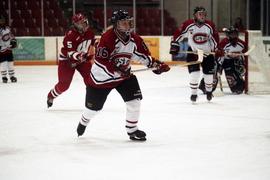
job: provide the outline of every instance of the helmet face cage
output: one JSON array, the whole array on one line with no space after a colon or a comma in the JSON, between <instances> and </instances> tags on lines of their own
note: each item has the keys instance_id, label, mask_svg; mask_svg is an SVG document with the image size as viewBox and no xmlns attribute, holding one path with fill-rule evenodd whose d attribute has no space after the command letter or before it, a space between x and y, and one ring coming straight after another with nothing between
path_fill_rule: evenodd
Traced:
<instances>
[{"instance_id":1,"label":"helmet face cage","mask_svg":"<svg viewBox=\"0 0 270 180\"><path fill-rule=\"evenodd\" d=\"M230 41L234 41L237 40L238 36L239 36L238 29L232 26L232 27L229 28L225 30L225 33L228 38Z\"/></svg>"},{"instance_id":2,"label":"helmet face cage","mask_svg":"<svg viewBox=\"0 0 270 180\"><path fill-rule=\"evenodd\" d=\"M85 32L88 29L89 25L87 18L82 14L80 13L76 14L72 17L72 22L75 28L81 33Z\"/></svg>"},{"instance_id":3,"label":"helmet face cage","mask_svg":"<svg viewBox=\"0 0 270 180\"><path fill-rule=\"evenodd\" d=\"M124 33L128 35L134 30L134 22L132 17L127 14L129 13L125 10L116 10L118 11L114 11L112 16L111 21L114 27L119 31Z\"/></svg>"}]
</instances>

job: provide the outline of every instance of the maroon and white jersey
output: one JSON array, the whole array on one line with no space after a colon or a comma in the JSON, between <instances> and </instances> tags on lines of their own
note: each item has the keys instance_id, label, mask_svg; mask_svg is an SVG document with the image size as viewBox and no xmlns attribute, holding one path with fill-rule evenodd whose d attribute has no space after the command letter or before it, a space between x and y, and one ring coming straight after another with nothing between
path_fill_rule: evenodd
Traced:
<instances>
[{"instance_id":1,"label":"maroon and white jersey","mask_svg":"<svg viewBox=\"0 0 270 180\"><path fill-rule=\"evenodd\" d=\"M231 44L228 38L224 38L220 43L219 45L219 49L223 49L226 55L227 52L228 53L245 53L247 50L247 46L246 42L245 42L238 38L237 41L237 43L235 45ZM224 59L230 59L230 57L229 56L225 55ZM242 56L239 57L243 58Z\"/></svg>"},{"instance_id":2,"label":"maroon and white jersey","mask_svg":"<svg viewBox=\"0 0 270 180\"><path fill-rule=\"evenodd\" d=\"M93 45L95 41L95 37L92 31L89 29L84 33L82 34L73 28L66 32L63 42L63 46L60 53L59 58L60 62L62 60L73 60L77 61L80 53L81 52L87 53L90 46L91 45Z\"/></svg>"},{"instance_id":3,"label":"maroon and white jersey","mask_svg":"<svg viewBox=\"0 0 270 180\"><path fill-rule=\"evenodd\" d=\"M12 52L12 47L11 49L10 41L15 38L11 31L10 27L6 26L4 28L0 28L0 48L1 46L0 53L3 54L7 54Z\"/></svg>"},{"instance_id":4,"label":"maroon and white jersey","mask_svg":"<svg viewBox=\"0 0 270 180\"><path fill-rule=\"evenodd\" d=\"M219 36L217 31L213 22L207 20L202 24L200 25L196 24L194 19L190 19L181 24L181 25L179 29L177 29L172 38L172 41L176 41L180 42L184 40L183 39L187 38L188 40L188 45L193 49L191 50L196 51L197 49L201 49L205 52L210 52L215 50L216 49L219 42Z\"/></svg>"},{"instance_id":5,"label":"maroon and white jersey","mask_svg":"<svg viewBox=\"0 0 270 180\"><path fill-rule=\"evenodd\" d=\"M146 66L150 66L151 62L152 62L152 58L149 51L142 38L138 35L132 32L128 40L124 42L120 37L117 31L110 29L102 35L99 43L96 50L95 59L91 69L90 77L90 85L97 87L104 88L112 88L118 85L122 81L128 77L124 76L115 66L115 64L119 64L127 69L131 68L130 64L132 59Z\"/></svg>"}]
</instances>

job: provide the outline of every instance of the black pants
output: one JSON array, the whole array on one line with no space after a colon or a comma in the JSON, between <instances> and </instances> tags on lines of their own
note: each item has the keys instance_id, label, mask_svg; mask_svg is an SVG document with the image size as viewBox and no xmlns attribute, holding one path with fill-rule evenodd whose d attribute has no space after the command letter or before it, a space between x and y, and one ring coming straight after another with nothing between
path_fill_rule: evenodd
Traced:
<instances>
[{"instance_id":1,"label":"black pants","mask_svg":"<svg viewBox=\"0 0 270 180\"><path fill-rule=\"evenodd\" d=\"M209 55L203 58L203 63L202 61L201 65L199 64L189 65L188 68L189 73L196 71L200 71L200 66L202 67L202 72L205 74L214 74L215 64L215 60L213 55ZM187 57L187 62L197 61L196 60L198 59L198 55L194 54L188 54ZM189 50L191 50L190 48Z\"/></svg>"},{"instance_id":2,"label":"black pants","mask_svg":"<svg viewBox=\"0 0 270 180\"><path fill-rule=\"evenodd\" d=\"M100 110L102 109L105 102L109 93L110 93L112 89L116 89L117 91L121 96L124 101L125 102L130 101L136 99L142 99L142 96L138 81L135 75L131 75L131 77L130 78L125 80L115 88L96 88L89 86L87 86L86 91L86 96L85 105L88 109L95 110Z\"/></svg>"}]
</instances>

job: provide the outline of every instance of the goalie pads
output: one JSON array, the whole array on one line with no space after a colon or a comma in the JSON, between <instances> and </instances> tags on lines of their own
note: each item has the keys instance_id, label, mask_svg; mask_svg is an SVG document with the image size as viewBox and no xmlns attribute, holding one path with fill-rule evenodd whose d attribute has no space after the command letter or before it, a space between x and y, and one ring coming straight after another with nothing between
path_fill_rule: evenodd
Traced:
<instances>
[{"instance_id":1,"label":"goalie pads","mask_svg":"<svg viewBox=\"0 0 270 180\"><path fill-rule=\"evenodd\" d=\"M222 65L222 66L224 70L226 79L228 83L230 90L234 93L239 94L243 93L245 85L245 81L243 77L245 70L244 66L243 61L242 59L225 59Z\"/></svg>"}]
</instances>

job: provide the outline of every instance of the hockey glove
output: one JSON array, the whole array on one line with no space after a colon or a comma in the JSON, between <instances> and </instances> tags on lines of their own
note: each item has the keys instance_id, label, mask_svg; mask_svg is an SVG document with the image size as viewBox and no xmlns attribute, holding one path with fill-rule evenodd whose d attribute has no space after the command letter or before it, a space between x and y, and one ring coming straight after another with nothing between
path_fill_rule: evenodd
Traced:
<instances>
[{"instance_id":1,"label":"hockey glove","mask_svg":"<svg viewBox=\"0 0 270 180\"><path fill-rule=\"evenodd\" d=\"M17 40L15 39L11 39L10 44L11 49L12 48L16 48L17 46Z\"/></svg>"},{"instance_id":2,"label":"hockey glove","mask_svg":"<svg viewBox=\"0 0 270 180\"><path fill-rule=\"evenodd\" d=\"M154 70L151 70L156 74L160 74L164 72L166 72L170 70L170 67L166 64L165 63L158 60L152 60L152 62L150 66L150 68L154 68Z\"/></svg>"},{"instance_id":3,"label":"hockey glove","mask_svg":"<svg viewBox=\"0 0 270 180\"><path fill-rule=\"evenodd\" d=\"M172 41L171 44L170 50L170 54L175 55L177 55L180 49L180 44L176 41Z\"/></svg>"},{"instance_id":4,"label":"hockey glove","mask_svg":"<svg viewBox=\"0 0 270 180\"><path fill-rule=\"evenodd\" d=\"M88 56L87 53L81 52L77 55L77 59L80 63L84 62L88 60Z\"/></svg>"},{"instance_id":5,"label":"hockey glove","mask_svg":"<svg viewBox=\"0 0 270 180\"><path fill-rule=\"evenodd\" d=\"M215 52L215 57L223 57L225 53L223 50L219 49L218 48Z\"/></svg>"}]
</instances>

